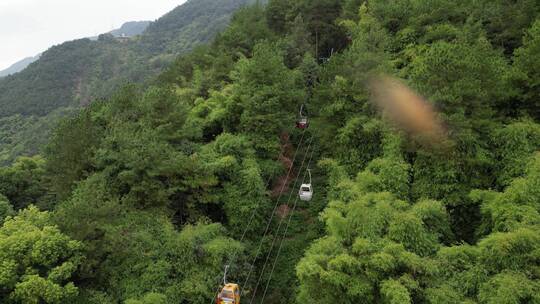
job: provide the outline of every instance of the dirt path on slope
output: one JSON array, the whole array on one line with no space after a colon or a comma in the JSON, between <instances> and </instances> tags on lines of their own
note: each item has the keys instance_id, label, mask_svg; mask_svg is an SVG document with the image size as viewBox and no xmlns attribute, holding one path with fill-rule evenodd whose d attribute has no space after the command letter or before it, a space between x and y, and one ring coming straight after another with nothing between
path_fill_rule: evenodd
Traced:
<instances>
[{"instance_id":1,"label":"dirt path on slope","mask_svg":"<svg viewBox=\"0 0 540 304\"><path fill-rule=\"evenodd\" d=\"M293 172L286 174L291 170L293 165L294 149L293 145L290 141L290 137L288 133L282 133L280 137L281 143L281 151L280 156L278 160L282 165L284 169L284 174L276 179L272 187L271 194L271 198L277 198L281 192L285 192L289 191L289 187L294 175Z\"/></svg>"}]
</instances>

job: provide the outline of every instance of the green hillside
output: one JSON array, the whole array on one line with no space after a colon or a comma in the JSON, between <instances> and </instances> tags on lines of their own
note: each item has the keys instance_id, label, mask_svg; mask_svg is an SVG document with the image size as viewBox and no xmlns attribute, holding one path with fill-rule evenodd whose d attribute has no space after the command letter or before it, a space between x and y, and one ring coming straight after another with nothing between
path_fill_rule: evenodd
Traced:
<instances>
[{"instance_id":1,"label":"green hillside","mask_svg":"<svg viewBox=\"0 0 540 304\"><path fill-rule=\"evenodd\" d=\"M126 85L59 123L40 156L20 159L0 171L0 303L214 303L222 283L225 265L229 265L227 281L240 284L242 303L335 303L427 304L474 303L491 304L540 303L540 68L540 3L532 0L427 1L343 0L273 0L237 10L228 26L208 45L197 47L174 61L148 86ZM310 182L314 188L312 201L299 200L299 185ZM302 103L309 111L309 128L295 127ZM166 51L157 40L156 52Z\"/></svg>"},{"instance_id":2,"label":"green hillside","mask_svg":"<svg viewBox=\"0 0 540 304\"><path fill-rule=\"evenodd\" d=\"M86 106L94 100L108 97L117 89L127 82L148 83L176 58L180 54L187 52L196 46L210 41L221 30L225 27L232 13L250 0L190 0L151 24L143 34L132 38L116 38L111 34L100 35L97 40L83 39L68 42L55 46L43 53L41 57L22 72L0 79L0 118L21 115L31 121L38 120L61 108ZM11 161L18 155L31 155L35 148L31 147L20 149L0 142L0 162ZM43 130L39 136L46 136L47 132ZM11 153L16 150L21 153ZM0 125L0 129L7 128Z\"/></svg>"},{"instance_id":3,"label":"green hillside","mask_svg":"<svg viewBox=\"0 0 540 304\"><path fill-rule=\"evenodd\" d=\"M45 115L60 107L85 105L95 98L107 96L126 80L140 82L151 78L178 55L191 49L197 44L209 42L216 33L225 26L228 19L235 10L246 2L246 0L224 0L216 1L192 0L180 6L155 22L139 37L127 40L114 38L103 34L98 41L83 39L69 42L53 47L44 53L40 59L22 72L0 80L0 117L17 114L28 115Z\"/></svg>"}]
</instances>

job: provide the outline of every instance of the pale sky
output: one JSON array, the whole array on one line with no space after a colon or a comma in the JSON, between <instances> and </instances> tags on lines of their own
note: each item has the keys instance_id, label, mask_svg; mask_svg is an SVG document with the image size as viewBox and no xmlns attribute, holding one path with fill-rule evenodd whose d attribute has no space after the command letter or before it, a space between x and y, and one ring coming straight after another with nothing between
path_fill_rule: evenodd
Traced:
<instances>
[{"instance_id":1,"label":"pale sky","mask_svg":"<svg viewBox=\"0 0 540 304\"><path fill-rule=\"evenodd\" d=\"M26 57L37 55L52 46L70 40L98 35L120 27L123 23L128 21L155 20L187 0L0 0L0 70L7 68L12 64Z\"/></svg>"}]
</instances>

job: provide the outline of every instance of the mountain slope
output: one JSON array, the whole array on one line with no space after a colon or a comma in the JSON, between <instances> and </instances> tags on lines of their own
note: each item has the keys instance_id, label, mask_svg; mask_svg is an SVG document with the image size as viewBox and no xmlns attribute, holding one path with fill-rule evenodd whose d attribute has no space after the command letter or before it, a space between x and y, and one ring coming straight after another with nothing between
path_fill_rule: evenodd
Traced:
<instances>
[{"instance_id":1,"label":"mountain slope","mask_svg":"<svg viewBox=\"0 0 540 304\"><path fill-rule=\"evenodd\" d=\"M220 31L225 27L231 17L231 13L235 11L243 5L255 1L243 0L190 0L182 6L182 9L176 9L170 12L155 22L151 24L141 38L141 46L155 53L182 53L191 50L195 45L208 42ZM197 35L192 35L193 31L197 31ZM204 10L200 9L204 6Z\"/></svg>"},{"instance_id":2,"label":"mountain slope","mask_svg":"<svg viewBox=\"0 0 540 304\"><path fill-rule=\"evenodd\" d=\"M198 44L210 41L218 31L224 27L233 12L250 0L191 0L175 9L149 26L142 36L127 40L114 39L113 35L101 35L97 41L86 39L72 41L50 48L35 64L20 73L0 80L0 118L16 114L31 115L45 115L60 107L69 106L78 106L86 104L92 99L106 96L125 81L141 82L157 74L179 54L188 51Z\"/></svg>"},{"instance_id":3,"label":"mountain slope","mask_svg":"<svg viewBox=\"0 0 540 304\"><path fill-rule=\"evenodd\" d=\"M33 57L28 57L21 60L15 63L8 68L4 70L0 71L0 77L4 77L13 74L17 73L25 69L27 66L36 61L40 58L41 54L39 54Z\"/></svg>"},{"instance_id":4,"label":"mountain slope","mask_svg":"<svg viewBox=\"0 0 540 304\"><path fill-rule=\"evenodd\" d=\"M151 21L131 21L123 24L120 28L111 31L108 33L116 37L131 37L142 34L151 23ZM27 67L32 63L36 61L41 57L41 53L35 56L25 58L15 63L8 68L4 70L0 71L0 77L8 76L19 72L23 70ZM88 38L92 40L97 40L98 36L93 37Z\"/></svg>"},{"instance_id":5,"label":"mountain slope","mask_svg":"<svg viewBox=\"0 0 540 304\"><path fill-rule=\"evenodd\" d=\"M221 30L225 27L234 11L252 0L190 0L151 24L142 22L128 23L118 30L102 35L93 40L88 38L71 41L55 46L43 53L39 60L19 73L0 79L0 135L11 139L0 142L0 163L10 162L20 155L34 155L39 145L31 144L23 138L28 130L39 130L41 136L46 136L49 131L41 128L35 129L33 123L48 126L54 123L44 123L49 115L51 120L55 120L62 116L51 113L72 113L72 109L66 112L65 108L76 108L87 105L93 100L105 98L127 82L144 83L149 81L157 75L179 55L192 49L197 45L209 42ZM11 121L24 121L24 128L19 132L10 126L4 126ZM136 34L144 26L149 27L140 35L129 38L115 36ZM8 134L1 130L9 130Z\"/></svg>"}]
</instances>

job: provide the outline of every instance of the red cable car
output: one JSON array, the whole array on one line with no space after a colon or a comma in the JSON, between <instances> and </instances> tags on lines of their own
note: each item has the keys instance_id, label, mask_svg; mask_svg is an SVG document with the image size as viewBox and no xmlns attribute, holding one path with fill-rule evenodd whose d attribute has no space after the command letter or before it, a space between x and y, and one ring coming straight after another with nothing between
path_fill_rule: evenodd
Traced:
<instances>
[{"instance_id":1,"label":"red cable car","mask_svg":"<svg viewBox=\"0 0 540 304\"><path fill-rule=\"evenodd\" d=\"M296 122L296 127L300 129L304 129L308 128L309 124L308 115L307 117L307 112L304 107L304 105L302 105L300 109L298 118Z\"/></svg>"}]
</instances>

